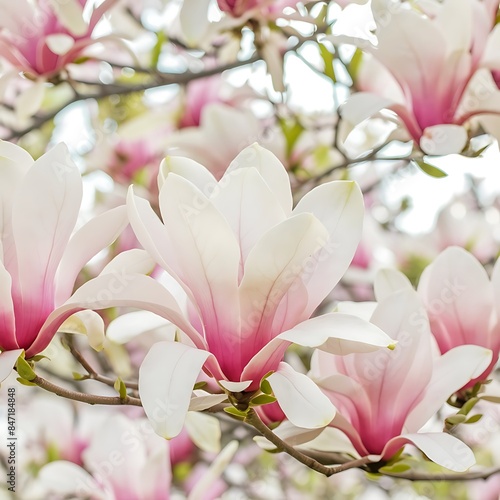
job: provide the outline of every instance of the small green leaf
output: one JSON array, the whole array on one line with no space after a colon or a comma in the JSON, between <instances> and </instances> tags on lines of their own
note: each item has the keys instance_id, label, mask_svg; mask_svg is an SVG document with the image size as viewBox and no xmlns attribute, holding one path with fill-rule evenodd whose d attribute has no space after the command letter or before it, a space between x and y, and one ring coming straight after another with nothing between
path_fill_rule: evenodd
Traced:
<instances>
[{"instance_id":1,"label":"small green leaf","mask_svg":"<svg viewBox=\"0 0 500 500\"><path fill-rule=\"evenodd\" d=\"M455 414L457 415L453 415L445 419L446 424L454 426L464 422L466 420L466 416L462 414Z\"/></svg>"},{"instance_id":2,"label":"small green leaf","mask_svg":"<svg viewBox=\"0 0 500 500\"><path fill-rule=\"evenodd\" d=\"M402 463L396 463L396 464L384 466L379 469L380 474L381 473L388 474L397 474L405 472L411 469L411 468L408 464Z\"/></svg>"},{"instance_id":3,"label":"small green leaf","mask_svg":"<svg viewBox=\"0 0 500 500\"><path fill-rule=\"evenodd\" d=\"M444 172L438 168L430 164L425 162L422 160L418 160L414 159L413 161L423 172L432 177L437 178L442 178L447 177L448 174Z\"/></svg>"},{"instance_id":4,"label":"small green leaf","mask_svg":"<svg viewBox=\"0 0 500 500\"><path fill-rule=\"evenodd\" d=\"M257 396L251 400L250 404L252 405L250 406L255 406L264 405L272 403L276 401L276 398L272 396L266 394L262 394L262 395Z\"/></svg>"},{"instance_id":5,"label":"small green leaf","mask_svg":"<svg viewBox=\"0 0 500 500\"><path fill-rule=\"evenodd\" d=\"M195 384L193 390L199 390L204 388L208 385L206 381L200 381Z\"/></svg>"},{"instance_id":6,"label":"small green leaf","mask_svg":"<svg viewBox=\"0 0 500 500\"><path fill-rule=\"evenodd\" d=\"M23 357L19 357L17 361L16 366L17 371L21 378L30 381L36 378L36 374L33 369L30 365Z\"/></svg>"},{"instance_id":7,"label":"small green leaf","mask_svg":"<svg viewBox=\"0 0 500 500\"><path fill-rule=\"evenodd\" d=\"M334 58L333 54L329 51L325 45L321 43L318 43L318 47L322 58L324 63L324 68L323 73L328 77L335 83L337 82L333 64Z\"/></svg>"},{"instance_id":8,"label":"small green leaf","mask_svg":"<svg viewBox=\"0 0 500 500\"><path fill-rule=\"evenodd\" d=\"M358 48L357 48L348 65L347 69L350 76L353 81L355 81L359 72L359 67L360 67L363 56L363 55L362 51Z\"/></svg>"},{"instance_id":9,"label":"small green leaf","mask_svg":"<svg viewBox=\"0 0 500 500\"><path fill-rule=\"evenodd\" d=\"M260 387L261 391L265 394L267 395L271 395L273 392L271 387L269 383L265 377L261 382Z\"/></svg>"},{"instance_id":10,"label":"small green leaf","mask_svg":"<svg viewBox=\"0 0 500 500\"><path fill-rule=\"evenodd\" d=\"M123 381L118 377L115 382L114 385L115 390L118 392L121 399L126 399L128 395L127 393L127 389Z\"/></svg>"},{"instance_id":11,"label":"small green leaf","mask_svg":"<svg viewBox=\"0 0 500 500\"><path fill-rule=\"evenodd\" d=\"M21 384L27 386L35 386L37 385L23 378L19 377L16 380Z\"/></svg>"},{"instance_id":12,"label":"small green leaf","mask_svg":"<svg viewBox=\"0 0 500 500\"><path fill-rule=\"evenodd\" d=\"M500 397L494 396L490 396L484 395L486 396L480 396L480 399L486 401L494 403L500 403Z\"/></svg>"},{"instance_id":13,"label":"small green leaf","mask_svg":"<svg viewBox=\"0 0 500 500\"><path fill-rule=\"evenodd\" d=\"M474 406L479 402L479 398L475 397L469 399L462 407L458 413L458 414L467 415Z\"/></svg>"},{"instance_id":14,"label":"small green leaf","mask_svg":"<svg viewBox=\"0 0 500 500\"><path fill-rule=\"evenodd\" d=\"M481 414L477 414L472 416L463 423L468 424L472 424L477 422L481 419L483 415Z\"/></svg>"},{"instance_id":15,"label":"small green leaf","mask_svg":"<svg viewBox=\"0 0 500 500\"><path fill-rule=\"evenodd\" d=\"M30 357L30 361L37 362L43 359L46 359L50 361L50 357L49 359L47 356L39 354L40 355L36 355L31 358Z\"/></svg>"},{"instance_id":16,"label":"small green leaf","mask_svg":"<svg viewBox=\"0 0 500 500\"><path fill-rule=\"evenodd\" d=\"M234 407L226 407L225 406L224 411L235 418L244 421L247 415L246 412L243 412L239 410Z\"/></svg>"},{"instance_id":17,"label":"small green leaf","mask_svg":"<svg viewBox=\"0 0 500 500\"><path fill-rule=\"evenodd\" d=\"M73 378L78 381L81 380L86 380L88 378L87 376L74 371L72 373Z\"/></svg>"},{"instance_id":18,"label":"small green leaf","mask_svg":"<svg viewBox=\"0 0 500 500\"><path fill-rule=\"evenodd\" d=\"M157 40L151 52L151 64L153 68L157 68L159 60L164 42L165 42L165 33L162 31L160 31L156 33Z\"/></svg>"}]
</instances>

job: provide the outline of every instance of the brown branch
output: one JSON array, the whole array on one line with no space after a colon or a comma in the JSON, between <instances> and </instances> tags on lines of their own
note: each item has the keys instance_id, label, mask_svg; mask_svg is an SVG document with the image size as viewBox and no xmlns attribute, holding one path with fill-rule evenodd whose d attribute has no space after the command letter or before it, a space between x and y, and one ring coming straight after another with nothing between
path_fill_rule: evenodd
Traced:
<instances>
[{"instance_id":1,"label":"brown branch","mask_svg":"<svg viewBox=\"0 0 500 500\"><path fill-rule=\"evenodd\" d=\"M87 372L87 375L82 377L82 380L91 379L105 384L113 388L116 381L117 380L110 377L100 374L96 371L79 351L75 346L69 334L66 338L66 342L70 351L72 355L80 364ZM124 385L128 388L134 390L138 390L138 383L132 382L123 381Z\"/></svg>"},{"instance_id":2,"label":"brown branch","mask_svg":"<svg viewBox=\"0 0 500 500\"><path fill-rule=\"evenodd\" d=\"M62 387L58 386L39 376L35 376L35 378L30 381L43 389L64 398L91 404L112 405L125 405L142 406L140 399L128 396L124 398L116 397L100 396L69 390Z\"/></svg>"},{"instance_id":3,"label":"brown branch","mask_svg":"<svg viewBox=\"0 0 500 500\"><path fill-rule=\"evenodd\" d=\"M346 470L365 466L372 462L367 456L362 458L346 462L337 466L326 466L317 461L313 458L306 455L300 451L284 442L265 425L253 408L249 408L245 421L259 431L264 437L277 447L277 449L286 453L311 469L328 477Z\"/></svg>"}]
</instances>

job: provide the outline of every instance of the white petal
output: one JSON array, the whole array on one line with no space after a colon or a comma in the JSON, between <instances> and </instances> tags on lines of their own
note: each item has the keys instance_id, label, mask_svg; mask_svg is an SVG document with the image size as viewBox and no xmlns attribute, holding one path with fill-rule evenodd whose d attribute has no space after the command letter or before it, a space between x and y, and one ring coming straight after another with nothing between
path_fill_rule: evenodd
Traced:
<instances>
[{"instance_id":1,"label":"white petal","mask_svg":"<svg viewBox=\"0 0 500 500\"><path fill-rule=\"evenodd\" d=\"M165 180L170 173L174 173L188 180L192 183L203 193L208 196L210 192L214 190L218 184L215 178L209 170L199 163L189 158L178 156L168 156L161 162L158 175L158 183L159 191L161 191Z\"/></svg>"},{"instance_id":2,"label":"white petal","mask_svg":"<svg viewBox=\"0 0 500 500\"><path fill-rule=\"evenodd\" d=\"M413 290L413 286L407 277L399 271L395 269L386 268L378 271L375 277L374 284L374 289L376 300L379 302L392 293L402 290L407 289Z\"/></svg>"},{"instance_id":3,"label":"white petal","mask_svg":"<svg viewBox=\"0 0 500 500\"><path fill-rule=\"evenodd\" d=\"M0 353L0 384L10 375L17 360L23 351L23 349L15 349L17 350L5 351Z\"/></svg>"},{"instance_id":4,"label":"white petal","mask_svg":"<svg viewBox=\"0 0 500 500\"><path fill-rule=\"evenodd\" d=\"M176 342L157 342L150 350L146 356L139 370L139 390L144 409L151 424L157 434L167 439L177 436L182 430L190 402L194 384L204 363L211 354L208 352L192 348Z\"/></svg>"},{"instance_id":5,"label":"white petal","mask_svg":"<svg viewBox=\"0 0 500 500\"><path fill-rule=\"evenodd\" d=\"M79 170L71 159L67 147L63 144L59 144L41 157L34 163L23 180L13 204L12 211L13 230L17 254L19 282L23 297L34 297L52 289L52 282L78 217L82 195L82 182Z\"/></svg>"},{"instance_id":6,"label":"white petal","mask_svg":"<svg viewBox=\"0 0 500 500\"><path fill-rule=\"evenodd\" d=\"M205 323L217 325L218 332L221 336L228 332L234 333L239 327L239 308L237 291L240 254L236 239L226 220L201 191L189 181L172 172L166 179L160 194L159 203L166 230L174 244L172 250L175 254L171 258L174 270L191 291Z\"/></svg>"},{"instance_id":7,"label":"white petal","mask_svg":"<svg viewBox=\"0 0 500 500\"><path fill-rule=\"evenodd\" d=\"M221 386L230 392L241 392L248 388L252 382L252 380L248 381L236 382L232 382L224 380L220 380L219 383Z\"/></svg>"},{"instance_id":8,"label":"white petal","mask_svg":"<svg viewBox=\"0 0 500 500\"><path fill-rule=\"evenodd\" d=\"M114 242L119 235L128 224L127 214L125 205L110 210L92 219L83 226L71 237L58 269L57 274L56 303L59 304L66 300L70 295L73 289L76 278L81 270L88 261L104 248Z\"/></svg>"},{"instance_id":9,"label":"white petal","mask_svg":"<svg viewBox=\"0 0 500 500\"><path fill-rule=\"evenodd\" d=\"M241 317L248 320L242 326L242 335L257 335L261 337L260 345L264 345L270 341L273 336L272 324L278 307L285 296L295 289L294 284L310 261L312 256L321 246L327 236L326 229L311 213L303 213L292 217L273 227L261 238L250 252L245 265L244 275L239 288L241 307ZM295 308L291 307L287 314L302 313L305 303Z\"/></svg>"},{"instance_id":10,"label":"white petal","mask_svg":"<svg viewBox=\"0 0 500 500\"><path fill-rule=\"evenodd\" d=\"M208 395L196 396L192 398L189 407L189 411L196 412L203 411L227 400L227 394L210 394Z\"/></svg>"},{"instance_id":11,"label":"white petal","mask_svg":"<svg viewBox=\"0 0 500 500\"><path fill-rule=\"evenodd\" d=\"M56 33L48 35L45 39L46 46L56 55L62 56L66 54L71 50L75 43L74 38L64 33Z\"/></svg>"},{"instance_id":12,"label":"white petal","mask_svg":"<svg viewBox=\"0 0 500 500\"><path fill-rule=\"evenodd\" d=\"M357 92L349 97L349 98L342 106L340 110L342 119L348 122L353 127L359 124L366 119L371 117L383 109L390 108L395 104L393 100L387 99L368 92Z\"/></svg>"},{"instance_id":13,"label":"white petal","mask_svg":"<svg viewBox=\"0 0 500 500\"><path fill-rule=\"evenodd\" d=\"M196 485L189 494L188 500L204 500L206 497L206 493L210 486L219 478L231 461L238 448L239 442L235 440L228 443L225 447L212 463L209 468L201 478L197 481Z\"/></svg>"},{"instance_id":14,"label":"white petal","mask_svg":"<svg viewBox=\"0 0 500 500\"><path fill-rule=\"evenodd\" d=\"M233 170L243 168L256 168L271 190L275 194L283 209L285 215L289 215L292 208L292 196L289 176L285 168L279 159L270 151L262 147L255 142L241 151L238 155L231 163L227 170L226 175L230 174Z\"/></svg>"},{"instance_id":15,"label":"white petal","mask_svg":"<svg viewBox=\"0 0 500 500\"><path fill-rule=\"evenodd\" d=\"M243 274L244 265L251 250L265 233L271 228L285 219L285 214L277 198L256 168L242 168L233 170L224 176L216 190L214 190L210 198L214 205L224 216L233 230L239 243L241 255L240 270L240 275ZM255 200L260 200L257 204Z\"/></svg>"},{"instance_id":16,"label":"white petal","mask_svg":"<svg viewBox=\"0 0 500 500\"><path fill-rule=\"evenodd\" d=\"M195 46L201 41L202 41L209 27L208 12L210 0L184 0L181 9L179 18L182 31L185 40L189 46Z\"/></svg>"},{"instance_id":17,"label":"white petal","mask_svg":"<svg viewBox=\"0 0 500 500\"><path fill-rule=\"evenodd\" d=\"M113 494L110 490L106 492L103 488L86 470L72 462L64 461L54 461L42 467L37 478L41 483L41 487L48 493L55 493L59 495L69 495L73 496L76 492L82 496L72 498L83 498L91 496L95 496L96 500L111 500L115 498ZM46 498L51 498L47 495Z\"/></svg>"},{"instance_id":18,"label":"white petal","mask_svg":"<svg viewBox=\"0 0 500 500\"><path fill-rule=\"evenodd\" d=\"M324 224L329 234L322 244L323 248L314 256L314 261L310 262L308 268L304 270L302 280L307 289L309 300L306 311L307 317L309 317L344 274L351 262L361 237L364 213L363 198L361 191L357 184L351 181L333 181L317 187L305 195L296 206L293 212L294 214L311 213Z\"/></svg>"},{"instance_id":19,"label":"white petal","mask_svg":"<svg viewBox=\"0 0 500 500\"><path fill-rule=\"evenodd\" d=\"M221 429L219 420L214 416L202 413L192 411L188 411L185 422L186 430L194 444L203 451L211 453L218 453L221 449Z\"/></svg>"},{"instance_id":20,"label":"white petal","mask_svg":"<svg viewBox=\"0 0 500 500\"><path fill-rule=\"evenodd\" d=\"M88 310L84 310L76 313L71 316L59 327L58 331L63 332L77 334L84 334L88 336L89 345L97 351L102 350L104 343L104 322L101 316L94 311Z\"/></svg>"},{"instance_id":21,"label":"white petal","mask_svg":"<svg viewBox=\"0 0 500 500\"><path fill-rule=\"evenodd\" d=\"M437 125L425 128L422 136L420 140L420 146L423 152L430 155L437 156L459 153L464 149L468 141L468 137L466 129L462 126L450 124L443 125Z\"/></svg>"},{"instance_id":22,"label":"white petal","mask_svg":"<svg viewBox=\"0 0 500 500\"><path fill-rule=\"evenodd\" d=\"M52 332L72 313L82 309L90 309L97 310L111 307L128 306L151 311L164 317L179 327L183 332L187 334L193 343L200 348L204 348L206 344L202 338L185 317L174 297L160 284L150 277L137 274L133 274L122 276L117 276L113 274L105 274L91 280L80 287L66 303L59 307L51 313L45 322L39 335L29 351L39 352L45 348L48 343L44 341L45 332Z\"/></svg>"},{"instance_id":23,"label":"white petal","mask_svg":"<svg viewBox=\"0 0 500 500\"><path fill-rule=\"evenodd\" d=\"M16 114L20 120L24 120L30 118L38 112L42 104L45 93L45 82L42 78L35 82L26 90L22 91L15 104Z\"/></svg>"},{"instance_id":24,"label":"white petal","mask_svg":"<svg viewBox=\"0 0 500 500\"><path fill-rule=\"evenodd\" d=\"M473 466L476 462L473 452L468 446L458 439L451 435L446 433L419 433L417 434L407 434L394 438L386 445L386 449L390 448L396 451L398 447L402 447L406 443L414 444L418 448L431 460L437 464L456 472L463 472Z\"/></svg>"},{"instance_id":25,"label":"white petal","mask_svg":"<svg viewBox=\"0 0 500 500\"><path fill-rule=\"evenodd\" d=\"M333 354L344 355L356 352L372 352L384 347L393 347L394 341L376 326L358 317L340 313L330 313L313 318L302 323L288 331L278 335L278 339L286 340L306 347L316 347Z\"/></svg>"},{"instance_id":26,"label":"white petal","mask_svg":"<svg viewBox=\"0 0 500 500\"><path fill-rule=\"evenodd\" d=\"M145 250L139 249L136 248L124 251L119 254L110 261L103 269L99 275L110 274L114 274L118 276L122 276L128 274L148 274L152 272L155 266L155 262Z\"/></svg>"},{"instance_id":27,"label":"white petal","mask_svg":"<svg viewBox=\"0 0 500 500\"><path fill-rule=\"evenodd\" d=\"M60 23L74 35L77 36L83 36L87 31L88 27L83 18L83 10L82 6L78 0L66 0L63 2L56 0L49 0Z\"/></svg>"},{"instance_id":28,"label":"white petal","mask_svg":"<svg viewBox=\"0 0 500 500\"><path fill-rule=\"evenodd\" d=\"M135 312L124 314L113 320L109 325L106 331L106 337L115 342L120 344L124 344L143 333L152 331L165 326L171 324L168 320L156 314L146 311L135 311ZM168 340L174 340L174 338Z\"/></svg>"},{"instance_id":29,"label":"white petal","mask_svg":"<svg viewBox=\"0 0 500 500\"><path fill-rule=\"evenodd\" d=\"M315 383L305 375L294 371L289 364L281 362L277 371L269 376L267 379L272 389L274 394L287 418L296 426L308 429L324 427L328 425L333 419L335 415L335 408L328 398L323 394Z\"/></svg>"}]
</instances>

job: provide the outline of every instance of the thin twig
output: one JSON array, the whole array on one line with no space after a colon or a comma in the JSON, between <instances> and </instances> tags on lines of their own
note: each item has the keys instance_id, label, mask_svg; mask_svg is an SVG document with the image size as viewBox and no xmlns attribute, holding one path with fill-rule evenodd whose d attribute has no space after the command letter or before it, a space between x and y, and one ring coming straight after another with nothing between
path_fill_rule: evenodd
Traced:
<instances>
[{"instance_id":1,"label":"thin twig","mask_svg":"<svg viewBox=\"0 0 500 500\"><path fill-rule=\"evenodd\" d=\"M311 469L316 471L328 477L346 470L365 466L371 462L370 458L366 457L346 462L337 466L326 466L284 442L265 425L253 408L250 408L245 418L245 422L251 425L261 433L268 440L277 447L277 449L286 453Z\"/></svg>"},{"instance_id":2,"label":"thin twig","mask_svg":"<svg viewBox=\"0 0 500 500\"><path fill-rule=\"evenodd\" d=\"M67 338L67 344L71 353L73 356L87 372L87 375L81 379L91 379L105 384L111 387L114 387L116 380L110 377L100 374L96 371L79 351L75 346L73 342L69 335ZM124 385L129 389L138 390L138 383L134 382L127 381L123 381Z\"/></svg>"},{"instance_id":3,"label":"thin twig","mask_svg":"<svg viewBox=\"0 0 500 500\"><path fill-rule=\"evenodd\" d=\"M40 388L64 398L91 404L110 405L125 405L142 406L141 400L137 398L126 396L125 398L94 395L70 390L60 387L37 375L31 382L35 384Z\"/></svg>"}]
</instances>

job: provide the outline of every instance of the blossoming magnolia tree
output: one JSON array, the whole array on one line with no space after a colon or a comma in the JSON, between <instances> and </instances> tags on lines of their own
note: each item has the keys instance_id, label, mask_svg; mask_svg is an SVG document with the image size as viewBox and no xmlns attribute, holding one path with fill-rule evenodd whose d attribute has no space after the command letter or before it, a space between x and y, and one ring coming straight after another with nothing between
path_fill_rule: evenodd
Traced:
<instances>
[{"instance_id":1,"label":"blossoming magnolia tree","mask_svg":"<svg viewBox=\"0 0 500 500\"><path fill-rule=\"evenodd\" d=\"M162 0L154 2L62 0L0 1L0 299L1 498L137 500L243 498L402 498L497 498L500 492L498 357L500 352L500 214L499 165L500 61L499 0L374 0L370 1Z\"/></svg>"}]
</instances>

